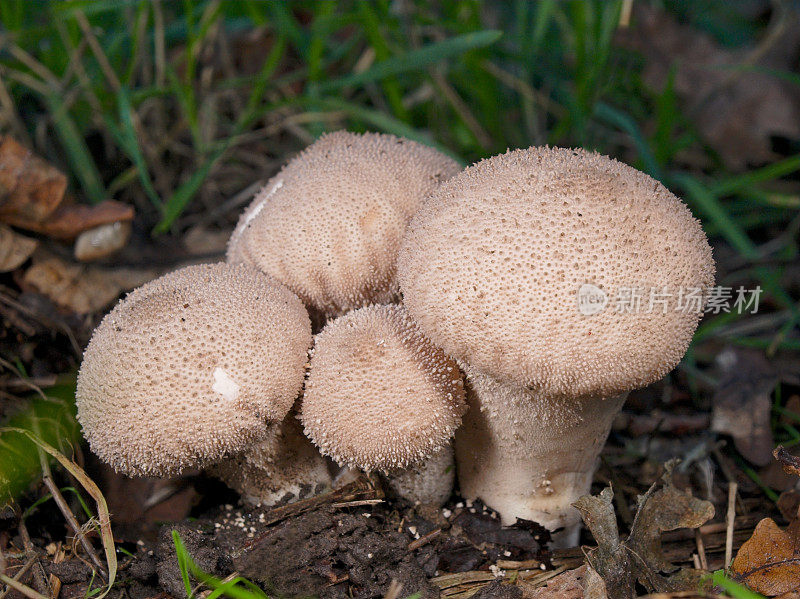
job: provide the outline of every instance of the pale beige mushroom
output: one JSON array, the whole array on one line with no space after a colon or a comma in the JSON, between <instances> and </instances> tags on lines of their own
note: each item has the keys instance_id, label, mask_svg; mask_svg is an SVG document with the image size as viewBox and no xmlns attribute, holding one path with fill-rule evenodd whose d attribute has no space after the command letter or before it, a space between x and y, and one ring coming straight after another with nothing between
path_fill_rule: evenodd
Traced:
<instances>
[{"instance_id":1,"label":"pale beige mushroom","mask_svg":"<svg viewBox=\"0 0 800 599\"><path fill-rule=\"evenodd\" d=\"M399 278L406 308L425 334L466 370L470 409L456 437L456 458L461 492L468 498L480 497L510 524L518 517L537 521L552 529L564 527L560 545L576 542L580 515L569 504L588 491L598 454L627 392L657 380L675 367L685 352L701 315L699 306L679 310L679 293L704 292L713 282L714 264L706 236L686 206L658 182L637 170L598 154L558 148L530 148L494 157L468 168L435 191L411 221L399 256ZM626 311L625 292L635 289L644 296L640 311ZM659 302L648 312L650 289L655 289Z\"/></svg>"},{"instance_id":2,"label":"pale beige mushroom","mask_svg":"<svg viewBox=\"0 0 800 599\"><path fill-rule=\"evenodd\" d=\"M367 306L330 321L316 337L300 412L306 435L326 454L338 463L369 472L378 471L392 475L421 464L435 454L447 453L447 448L466 408L462 376L456 364L425 339L400 305ZM411 484L408 480L398 488L425 490L425 496L406 498L417 502L449 496L453 480L434 469L422 467L419 472L431 472L431 480ZM436 454L435 462L440 463L443 457Z\"/></svg>"},{"instance_id":3,"label":"pale beige mushroom","mask_svg":"<svg viewBox=\"0 0 800 599\"><path fill-rule=\"evenodd\" d=\"M208 473L215 476L240 493L243 502L250 505L269 506L291 502L318 494L332 486L332 480L327 461L305 435L295 413L291 412L279 425L272 426L266 439L248 448L240 454L223 460L207 468Z\"/></svg>"},{"instance_id":4,"label":"pale beige mushroom","mask_svg":"<svg viewBox=\"0 0 800 599\"><path fill-rule=\"evenodd\" d=\"M298 298L282 285L245 265L214 264L187 267L161 277L130 293L98 325L86 350L78 377L76 398L79 421L94 453L124 474L165 476L210 463L266 438L269 424L282 422L301 390L311 337L309 315Z\"/></svg>"},{"instance_id":5,"label":"pale beige mushroom","mask_svg":"<svg viewBox=\"0 0 800 599\"><path fill-rule=\"evenodd\" d=\"M456 162L434 149L406 139L375 133L358 134L340 131L322 137L291 161L259 192L243 215L229 242L228 261L249 263L279 280L297 294L309 309L329 318L368 304L392 302L397 294L396 260L401 238L409 220L427 194L461 169Z\"/></svg>"}]
</instances>

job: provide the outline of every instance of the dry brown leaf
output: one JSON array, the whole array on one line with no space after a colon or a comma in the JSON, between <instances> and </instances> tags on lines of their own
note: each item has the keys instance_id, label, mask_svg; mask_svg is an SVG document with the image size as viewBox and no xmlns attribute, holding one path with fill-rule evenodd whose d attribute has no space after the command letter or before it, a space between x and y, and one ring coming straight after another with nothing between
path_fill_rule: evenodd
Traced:
<instances>
[{"instance_id":1,"label":"dry brown leaf","mask_svg":"<svg viewBox=\"0 0 800 599\"><path fill-rule=\"evenodd\" d=\"M106 224L129 221L135 216L132 207L113 200L108 200L94 206L75 204L73 198L65 196L67 179L60 171L9 137L0 137L0 221L26 230L33 231L61 240L72 240L82 232Z\"/></svg>"},{"instance_id":2,"label":"dry brown leaf","mask_svg":"<svg viewBox=\"0 0 800 599\"><path fill-rule=\"evenodd\" d=\"M765 518L758 523L750 539L743 544L732 563L732 572L736 580L745 584L756 592L772 597L787 593L800 591L800 521L796 520L784 531L771 518Z\"/></svg>"},{"instance_id":3,"label":"dry brown leaf","mask_svg":"<svg viewBox=\"0 0 800 599\"><path fill-rule=\"evenodd\" d=\"M83 232L107 224L131 221L134 217L134 211L131 206L112 200L107 200L93 206L81 204L67 203L59 207L48 219L38 223L31 222L26 228L60 240L68 241L73 239Z\"/></svg>"},{"instance_id":4,"label":"dry brown leaf","mask_svg":"<svg viewBox=\"0 0 800 599\"><path fill-rule=\"evenodd\" d=\"M0 272L9 272L14 270L20 266L31 256L38 245L38 241L19 234L8 227L4 225L0 225Z\"/></svg>"},{"instance_id":5,"label":"dry brown leaf","mask_svg":"<svg viewBox=\"0 0 800 599\"><path fill-rule=\"evenodd\" d=\"M719 355L722 372L721 379L712 401L713 405L712 430L731 435L737 449L747 460L759 466L764 466L772 462L772 451L774 444L770 423L770 417L772 405L770 396L778 381L777 374L761 353L756 351L737 349L727 349Z\"/></svg>"},{"instance_id":6,"label":"dry brown leaf","mask_svg":"<svg viewBox=\"0 0 800 599\"><path fill-rule=\"evenodd\" d=\"M733 170L743 170L750 164L764 164L776 158L772 148L772 138L777 136L792 139L800 138L800 99L797 86L769 73L768 69L792 71L798 43L798 18L795 10L786 10L780 25L766 36L771 44L757 48L751 47L728 49L717 43L712 36L692 26L679 23L672 15L643 2L635 4L633 25L619 31L619 42L640 52L645 60L643 75L644 82L657 92L662 91L674 69L674 89L689 116L706 142L719 154L726 166Z\"/></svg>"},{"instance_id":7,"label":"dry brown leaf","mask_svg":"<svg viewBox=\"0 0 800 599\"><path fill-rule=\"evenodd\" d=\"M520 585L522 587L524 599L584 599L584 584L588 566L584 565L579 568L565 571L546 582L545 586L534 589L532 591L527 589L523 580Z\"/></svg>"},{"instance_id":8,"label":"dry brown leaf","mask_svg":"<svg viewBox=\"0 0 800 599\"><path fill-rule=\"evenodd\" d=\"M0 220L7 223L27 229L29 224L43 222L53 213L63 199L67 184L67 179L60 171L19 144L10 137L0 137Z\"/></svg>"},{"instance_id":9,"label":"dry brown leaf","mask_svg":"<svg viewBox=\"0 0 800 599\"><path fill-rule=\"evenodd\" d=\"M70 263L58 257L40 250L34 254L32 266L26 271L22 279L22 286L46 296L57 305L76 313L83 314L100 311L107 307L117 299L121 292L135 288L158 276L159 272L154 269L108 268Z\"/></svg>"},{"instance_id":10,"label":"dry brown leaf","mask_svg":"<svg viewBox=\"0 0 800 599\"><path fill-rule=\"evenodd\" d=\"M773 452L773 456L781 465L785 473L792 475L800 476L800 458L789 453L784 447L779 445Z\"/></svg>"},{"instance_id":11,"label":"dry brown leaf","mask_svg":"<svg viewBox=\"0 0 800 599\"><path fill-rule=\"evenodd\" d=\"M587 554L588 563L604 581L608 596L617 599L627 599L635 596L635 585L637 581L651 592L669 592L697 588L701 578L701 572L689 569L679 569L666 559L661 549L661 533L682 528L697 528L712 518L714 514L713 504L696 498L675 488L672 483L671 477L674 461L667 464L662 487L657 490L655 484L638 501L639 506L628 538L623 542L619 537L613 503L613 491L609 488L604 489L599 496L583 496L573 505L580 511L584 521L598 543L598 547Z\"/></svg>"}]
</instances>

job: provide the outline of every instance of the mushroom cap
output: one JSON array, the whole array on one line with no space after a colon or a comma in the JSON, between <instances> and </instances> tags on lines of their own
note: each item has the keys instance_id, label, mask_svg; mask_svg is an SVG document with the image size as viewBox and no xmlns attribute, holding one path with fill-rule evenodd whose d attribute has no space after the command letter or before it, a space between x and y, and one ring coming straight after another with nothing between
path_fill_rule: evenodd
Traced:
<instances>
[{"instance_id":1,"label":"mushroom cap","mask_svg":"<svg viewBox=\"0 0 800 599\"><path fill-rule=\"evenodd\" d=\"M448 354L478 371L547 396L611 396L651 383L670 371L684 355L701 314L699 310L676 310L679 291L700 288L702 297L713 283L714 265L710 247L700 225L683 203L654 178L605 156L580 150L536 147L489 158L464 170L434 192L410 222L399 257L398 276L406 308L425 334ZM633 288L643 295L638 313L620 311L626 302L616 300ZM666 310L657 302L649 313L650 289L672 294ZM579 293L596 301L579 307Z\"/></svg>"},{"instance_id":2,"label":"mushroom cap","mask_svg":"<svg viewBox=\"0 0 800 599\"><path fill-rule=\"evenodd\" d=\"M299 299L282 285L249 267L217 264L186 267L161 277L133 291L112 310L97 327L84 354L77 385L78 419L93 451L120 472L132 475L171 475L191 467L198 467L244 448L266 436L269 422L280 422L289 411L302 386L307 355L312 339L308 314Z\"/></svg>"},{"instance_id":3,"label":"mushroom cap","mask_svg":"<svg viewBox=\"0 0 800 599\"><path fill-rule=\"evenodd\" d=\"M308 497L317 494L323 489L333 484L326 460L303 433L302 428L294 412L290 412L281 423L270 427L267 437L239 454L222 460L206 470L240 493L244 502L251 505L271 506Z\"/></svg>"},{"instance_id":4,"label":"mushroom cap","mask_svg":"<svg viewBox=\"0 0 800 599\"><path fill-rule=\"evenodd\" d=\"M326 454L338 462L368 471L401 469L425 459L439 448L448 444L466 410L465 393L461 374L456 364L425 338L400 305L367 306L330 321L316 337L301 407L300 418L307 436Z\"/></svg>"},{"instance_id":5,"label":"mushroom cap","mask_svg":"<svg viewBox=\"0 0 800 599\"><path fill-rule=\"evenodd\" d=\"M456 162L434 149L403 138L377 133L358 134L340 131L323 136L287 164L256 196L241 218L229 242L228 261L249 263L280 281L297 294L306 305L330 317L372 303L392 302L397 296L396 260L402 236L409 220L425 197L443 181L461 170Z\"/></svg>"}]
</instances>

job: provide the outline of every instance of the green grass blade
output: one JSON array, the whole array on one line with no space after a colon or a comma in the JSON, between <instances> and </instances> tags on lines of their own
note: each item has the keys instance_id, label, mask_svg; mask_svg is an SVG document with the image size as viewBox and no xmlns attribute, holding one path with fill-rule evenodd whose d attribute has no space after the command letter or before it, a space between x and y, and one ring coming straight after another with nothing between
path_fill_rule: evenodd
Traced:
<instances>
[{"instance_id":1,"label":"green grass blade","mask_svg":"<svg viewBox=\"0 0 800 599\"><path fill-rule=\"evenodd\" d=\"M368 69L360 73L356 73L334 80L318 84L317 89L320 93L338 90L345 87L358 86L373 82L380 81L388 77L414 71L419 71L445 59L460 55L469 50L493 44L502 37L502 31L486 30L478 32L460 35L443 41L430 44L422 48L378 62Z\"/></svg>"},{"instance_id":2,"label":"green grass blade","mask_svg":"<svg viewBox=\"0 0 800 599\"><path fill-rule=\"evenodd\" d=\"M122 88L117 97L118 110L121 126L118 141L135 166L141 183L144 190L153 205L160 209L163 203L153 186L147 165L138 142L138 138L133 124L131 103L127 90Z\"/></svg>"},{"instance_id":3,"label":"green grass blade","mask_svg":"<svg viewBox=\"0 0 800 599\"><path fill-rule=\"evenodd\" d=\"M180 186L164 205L162 219L153 230L154 235L162 234L168 231L174 222L182 213L186 207L199 190L215 163L228 148L234 139L230 136L223 144L208 157L200 168L193 173L191 177Z\"/></svg>"},{"instance_id":4,"label":"green grass blade","mask_svg":"<svg viewBox=\"0 0 800 599\"><path fill-rule=\"evenodd\" d=\"M73 171L88 199L94 203L98 203L106 199L106 192L96 165L77 126L70 116L59 94L55 92L51 92L44 97L45 102L52 117L55 130L63 147Z\"/></svg>"},{"instance_id":5,"label":"green grass blade","mask_svg":"<svg viewBox=\"0 0 800 599\"><path fill-rule=\"evenodd\" d=\"M716 570L711 576L711 581L714 586L720 587L734 599L767 599L762 595L755 592L729 578L724 570Z\"/></svg>"}]
</instances>

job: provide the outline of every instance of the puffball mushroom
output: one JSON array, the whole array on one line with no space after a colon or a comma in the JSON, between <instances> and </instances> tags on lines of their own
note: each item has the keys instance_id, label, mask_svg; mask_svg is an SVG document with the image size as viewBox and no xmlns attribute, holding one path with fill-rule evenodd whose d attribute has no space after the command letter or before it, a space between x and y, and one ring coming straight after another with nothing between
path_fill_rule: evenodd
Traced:
<instances>
[{"instance_id":1,"label":"puffball mushroom","mask_svg":"<svg viewBox=\"0 0 800 599\"><path fill-rule=\"evenodd\" d=\"M261 441L268 433L268 424L282 422L300 392L312 337L309 316L299 299L285 287L245 265L212 264L186 267L161 277L133 291L112 310L97 327L86 350L78 377L76 398L79 421L93 451L116 470L129 475L169 476L188 468L202 466Z\"/></svg>"},{"instance_id":2,"label":"puffball mushroom","mask_svg":"<svg viewBox=\"0 0 800 599\"><path fill-rule=\"evenodd\" d=\"M358 134L341 131L323 136L292 160L259 192L243 215L229 242L228 262L246 262L277 279L298 295L310 309L328 317L370 304L392 302L397 295L396 260L401 238L409 220L427 194L461 169L456 162L436 150L406 139L378 133Z\"/></svg>"},{"instance_id":3,"label":"puffball mushroom","mask_svg":"<svg viewBox=\"0 0 800 599\"><path fill-rule=\"evenodd\" d=\"M240 454L223 460L207 468L208 473L219 478L229 486L239 492L244 502L251 505L270 506L311 496L332 485L332 479L325 459L304 434L301 425L293 411L278 425L272 426L266 439L250 447Z\"/></svg>"},{"instance_id":4,"label":"puffball mushroom","mask_svg":"<svg viewBox=\"0 0 800 599\"><path fill-rule=\"evenodd\" d=\"M400 305L367 306L330 321L316 337L300 411L300 418L306 434L322 452L340 464L370 472L396 473L423 462L448 445L466 409L462 376L456 364L425 338ZM449 489L429 492L432 496L449 495ZM446 477L432 483L447 484Z\"/></svg>"},{"instance_id":5,"label":"puffball mushroom","mask_svg":"<svg viewBox=\"0 0 800 599\"><path fill-rule=\"evenodd\" d=\"M399 256L398 273L404 304L423 332L466 370L470 409L456 437L456 459L461 493L468 498L480 497L510 524L517 517L537 521L551 529L565 527L559 543L569 545L577 541L579 514L569 505L588 491L597 458L627 392L660 379L679 362L690 342L703 308L676 310L677 294L695 289L703 295L713 282L714 268L710 247L698 221L678 198L651 177L607 157L585 151L546 147L512 151L473 165L435 190L411 221ZM673 298L668 307L647 311L648 295L643 298L641 310L628 310L616 300L629 289L652 289Z\"/></svg>"}]
</instances>

